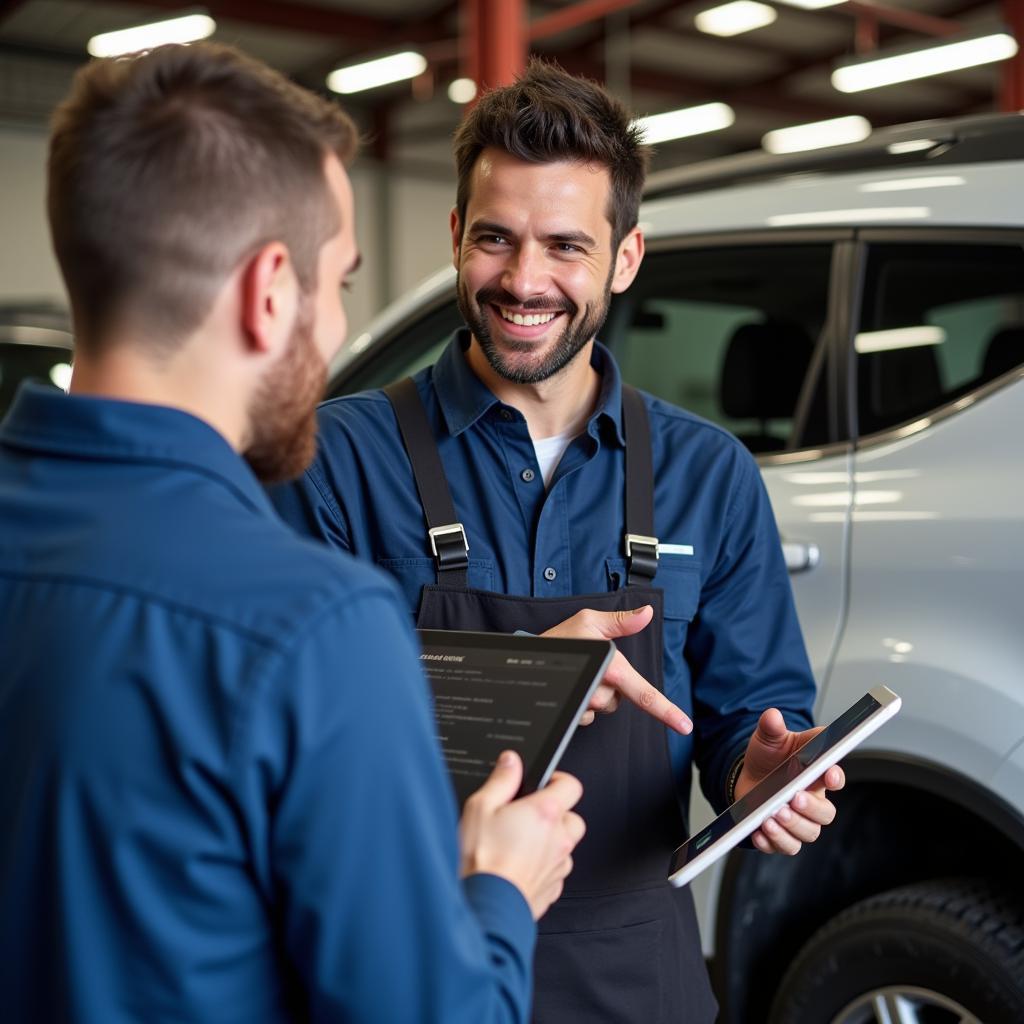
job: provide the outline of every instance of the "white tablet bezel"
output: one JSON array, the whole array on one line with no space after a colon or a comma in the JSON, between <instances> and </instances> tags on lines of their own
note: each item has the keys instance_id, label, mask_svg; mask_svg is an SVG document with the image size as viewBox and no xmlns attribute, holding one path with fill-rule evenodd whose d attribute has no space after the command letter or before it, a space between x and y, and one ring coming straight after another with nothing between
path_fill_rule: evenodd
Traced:
<instances>
[{"instance_id":1,"label":"white tablet bezel","mask_svg":"<svg viewBox=\"0 0 1024 1024\"><path fill-rule=\"evenodd\" d=\"M783 788L756 806L719 838L711 842L695 856L676 870L671 871L679 852L691 844L698 843L705 832L713 828L716 822L730 814L729 808L714 821L691 837L674 852L670 861L668 881L674 886L680 887L689 883L697 875L726 854L759 828L769 818L792 800L795 795L815 781L832 765L838 762L885 722L896 714L901 705L901 698L886 687L879 685L866 693L880 705L860 722L842 739L823 750L805 769ZM774 771L780 772L785 770L788 759Z\"/></svg>"}]
</instances>

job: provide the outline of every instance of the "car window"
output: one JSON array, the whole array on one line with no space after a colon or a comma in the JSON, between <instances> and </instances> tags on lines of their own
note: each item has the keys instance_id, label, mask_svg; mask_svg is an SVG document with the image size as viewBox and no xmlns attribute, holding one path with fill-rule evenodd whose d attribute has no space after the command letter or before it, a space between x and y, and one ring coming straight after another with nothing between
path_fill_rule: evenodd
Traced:
<instances>
[{"instance_id":1,"label":"car window","mask_svg":"<svg viewBox=\"0 0 1024 1024\"><path fill-rule=\"evenodd\" d=\"M422 368L435 363L455 330L462 326L462 319L457 308L453 294L450 300L392 334L370 345L365 358L360 356L344 367L328 388L327 397L331 398L360 391L382 387L415 373Z\"/></svg>"},{"instance_id":2,"label":"car window","mask_svg":"<svg viewBox=\"0 0 1024 1024\"><path fill-rule=\"evenodd\" d=\"M869 434L918 418L1024 363L1024 247L1015 245L924 244L870 245L859 327L855 340L858 395L858 433Z\"/></svg>"},{"instance_id":3,"label":"car window","mask_svg":"<svg viewBox=\"0 0 1024 1024\"><path fill-rule=\"evenodd\" d=\"M816 355L827 313L831 246L820 244L734 247L649 254L633 287L617 299L603 336L614 350L626 381L719 424L733 432L756 454L829 441L822 360Z\"/></svg>"}]
</instances>

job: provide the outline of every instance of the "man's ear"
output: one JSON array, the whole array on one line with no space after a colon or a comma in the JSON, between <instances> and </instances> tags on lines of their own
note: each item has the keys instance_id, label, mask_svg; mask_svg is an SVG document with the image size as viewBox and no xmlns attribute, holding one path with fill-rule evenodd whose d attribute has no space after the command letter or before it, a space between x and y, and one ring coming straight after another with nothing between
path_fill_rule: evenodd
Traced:
<instances>
[{"instance_id":1,"label":"man's ear","mask_svg":"<svg viewBox=\"0 0 1024 1024\"><path fill-rule=\"evenodd\" d=\"M241 318L243 330L252 351L270 353L286 347L291 336L299 303L299 286L287 247L282 242L272 242L265 245L250 258L242 273Z\"/></svg>"},{"instance_id":2,"label":"man's ear","mask_svg":"<svg viewBox=\"0 0 1024 1024\"><path fill-rule=\"evenodd\" d=\"M462 227L457 207L453 207L450 213L450 228L452 239L453 264L458 271L459 268L459 262L461 250L462 236Z\"/></svg>"},{"instance_id":3,"label":"man's ear","mask_svg":"<svg viewBox=\"0 0 1024 1024\"><path fill-rule=\"evenodd\" d=\"M616 267L612 278L611 289L613 293L622 293L631 285L637 274L645 252L645 245L643 235L638 226L634 227L619 244L616 260Z\"/></svg>"}]
</instances>

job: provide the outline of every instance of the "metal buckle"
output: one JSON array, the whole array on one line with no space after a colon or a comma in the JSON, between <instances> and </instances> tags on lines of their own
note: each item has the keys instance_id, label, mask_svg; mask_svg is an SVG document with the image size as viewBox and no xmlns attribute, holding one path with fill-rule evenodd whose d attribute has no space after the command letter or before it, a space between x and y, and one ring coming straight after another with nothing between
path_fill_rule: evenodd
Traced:
<instances>
[{"instance_id":1,"label":"metal buckle","mask_svg":"<svg viewBox=\"0 0 1024 1024\"><path fill-rule=\"evenodd\" d=\"M428 529L428 534L432 551L435 558L439 558L437 543L438 538L442 538L447 536L456 534L460 535L463 547L468 556L468 542L463 524L461 523L455 523Z\"/></svg>"},{"instance_id":2,"label":"metal buckle","mask_svg":"<svg viewBox=\"0 0 1024 1024\"><path fill-rule=\"evenodd\" d=\"M659 559L659 541L657 537L652 537L627 533L625 536L625 545L627 557L632 559L633 553L632 549L634 544L641 545L647 547L653 548L653 554L655 559Z\"/></svg>"}]
</instances>

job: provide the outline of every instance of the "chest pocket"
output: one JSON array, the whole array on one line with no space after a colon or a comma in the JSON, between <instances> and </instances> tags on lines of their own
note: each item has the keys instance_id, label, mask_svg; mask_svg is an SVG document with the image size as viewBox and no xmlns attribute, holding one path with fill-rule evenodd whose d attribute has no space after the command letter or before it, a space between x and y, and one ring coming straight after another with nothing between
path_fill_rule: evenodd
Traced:
<instances>
[{"instance_id":1,"label":"chest pocket","mask_svg":"<svg viewBox=\"0 0 1024 1024\"><path fill-rule=\"evenodd\" d=\"M700 563L689 556L675 555L660 555L656 577L652 584L664 591L664 613L666 619L688 623L695 617L699 604L701 588ZM625 559L608 559L606 563L609 589L617 589L624 587L627 574L627 564Z\"/></svg>"},{"instance_id":2,"label":"chest pocket","mask_svg":"<svg viewBox=\"0 0 1024 1024\"><path fill-rule=\"evenodd\" d=\"M423 586L437 583L437 575L435 561L430 556L417 558L377 559L377 565L396 579L400 586L412 613L416 614L420 607ZM493 588L494 565L492 561L470 558L468 568L468 583L471 588L489 591Z\"/></svg>"}]
</instances>

